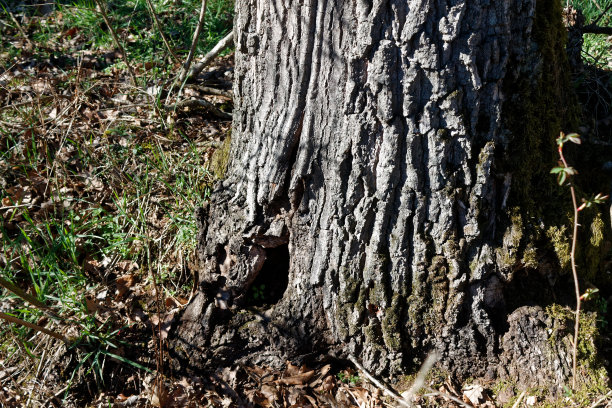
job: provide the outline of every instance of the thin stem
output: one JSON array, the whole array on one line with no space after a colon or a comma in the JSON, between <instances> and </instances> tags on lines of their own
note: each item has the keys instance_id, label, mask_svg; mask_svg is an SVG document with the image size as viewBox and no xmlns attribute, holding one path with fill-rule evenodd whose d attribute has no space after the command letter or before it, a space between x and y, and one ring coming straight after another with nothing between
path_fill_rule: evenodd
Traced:
<instances>
[{"instance_id":1,"label":"thin stem","mask_svg":"<svg viewBox=\"0 0 612 408\"><path fill-rule=\"evenodd\" d=\"M173 51L163 31L157 15L154 8L152 3L151 0L146 0L146 2L159 32L164 43L170 54L172 58L175 62L178 62L178 58Z\"/></svg>"},{"instance_id":2,"label":"thin stem","mask_svg":"<svg viewBox=\"0 0 612 408\"><path fill-rule=\"evenodd\" d=\"M198 22L194 33L190 50L186 61L183 67L183 69L179 78L179 82L183 82L187 77L197 46L198 40L202 29L205 16L206 6L207 0L202 0L201 8Z\"/></svg>"},{"instance_id":3,"label":"thin stem","mask_svg":"<svg viewBox=\"0 0 612 408\"><path fill-rule=\"evenodd\" d=\"M570 183L570 188L574 213L572 244L570 257L575 290L576 302L575 317L574 338L572 347L573 361L573 368L572 389L576 389L577 357L577 347L579 332L581 300L578 277L576 267L575 256L577 241L579 211L574 187ZM569 167L564 157L562 149L563 145L559 145L559 155L565 168Z\"/></svg>"},{"instance_id":4,"label":"thin stem","mask_svg":"<svg viewBox=\"0 0 612 408\"><path fill-rule=\"evenodd\" d=\"M120 42L118 37L110 21L103 5L100 0L95 0L96 3L105 22L108 27L112 37L123 58L125 63L127 67L132 80L134 86L137 86L136 76L132 67L129 62L128 57L123 47Z\"/></svg>"},{"instance_id":5,"label":"thin stem","mask_svg":"<svg viewBox=\"0 0 612 408\"><path fill-rule=\"evenodd\" d=\"M60 334L56 332L37 325L23 320L7 314L0 312L0 319L6 320L6 321L24 326L38 331L60 340L67 344L70 343L68 339Z\"/></svg>"}]
</instances>

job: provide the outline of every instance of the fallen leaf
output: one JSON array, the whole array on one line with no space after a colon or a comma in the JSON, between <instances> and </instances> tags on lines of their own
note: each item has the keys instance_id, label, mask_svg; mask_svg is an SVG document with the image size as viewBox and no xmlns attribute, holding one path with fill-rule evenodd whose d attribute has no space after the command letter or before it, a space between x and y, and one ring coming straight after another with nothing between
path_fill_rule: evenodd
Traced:
<instances>
[{"instance_id":1,"label":"fallen leaf","mask_svg":"<svg viewBox=\"0 0 612 408\"><path fill-rule=\"evenodd\" d=\"M307 372L298 374L288 377L282 378L276 381L276 383L288 385L305 385L314 375L316 371L312 370Z\"/></svg>"},{"instance_id":2,"label":"fallen leaf","mask_svg":"<svg viewBox=\"0 0 612 408\"><path fill-rule=\"evenodd\" d=\"M463 396L469 401L465 401L477 406L480 402L486 400L483 394L484 388L480 385L475 384L464 387L463 392Z\"/></svg>"},{"instance_id":3,"label":"fallen leaf","mask_svg":"<svg viewBox=\"0 0 612 408\"><path fill-rule=\"evenodd\" d=\"M130 289L134 285L135 281L135 277L132 273L128 275L124 275L117 278L116 283L117 292L116 299L121 299Z\"/></svg>"}]
</instances>

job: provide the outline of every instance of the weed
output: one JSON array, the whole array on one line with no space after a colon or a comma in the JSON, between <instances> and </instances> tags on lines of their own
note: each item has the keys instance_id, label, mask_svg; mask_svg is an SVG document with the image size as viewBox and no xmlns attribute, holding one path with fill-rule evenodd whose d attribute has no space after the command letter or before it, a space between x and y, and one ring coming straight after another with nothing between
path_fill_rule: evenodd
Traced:
<instances>
[{"instance_id":1,"label":"weed","mask_svg":"<svg viewBox=\"0 0 612 408\"><path fill-rule=\"evenodd\" d=\"M582 299L591 295L589 291L583 295L580 294L579 280L576 267L576 262L575 258L579 223L579 212L594 205L603 203L609 197L598 193L589 199L582 199L582 203L578 206L575 189L573 184L569 183L572 201L573 211L573 224L572 243L570 255L570 259L575 289L576 304L575 315L574 336L572 348L573 359L572 382L572 389L576 389L577 367L577 351L579 334L581 302ZM564 143L571 142L577 144L581 144L581 140L579 135L575 133L565 134L562 132L557 140L558 150L560 160L559 165L551 170L551 173L557 175L559 185L563 185L568 179L577 174L577 171L567 163L563 151Z\"/></svg>"}]
</instances>

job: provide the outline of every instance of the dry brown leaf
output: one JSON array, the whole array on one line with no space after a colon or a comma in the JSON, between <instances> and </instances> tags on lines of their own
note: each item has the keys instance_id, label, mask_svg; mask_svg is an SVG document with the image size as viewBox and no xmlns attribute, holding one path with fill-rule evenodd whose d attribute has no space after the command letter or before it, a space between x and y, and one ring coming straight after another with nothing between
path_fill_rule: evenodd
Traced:
<instances>
[{"instance_id":1,"label":"dry brown leaf","mask_svg":"<svg viewBox=\"0 0 612 408\"><path fill-rule=\"evenodd\" d=\"M485 400L484 394L484 389L481 385L477 384L469 385L464 387L463 391L463 395L465 402L469 402L473 405L478 405Z\"/></svg>"},{"instance_id":2,"label":"dry brown leaf","mask_svg":"<svg viewBox=\"0 0 612 408\"><path fill-rule=\"evenodd\" d=\"M319 387L315 388L315 391L320 392L325 392L330 391L334 389L336 385L335 378L331 375L329 375L324 378L322 383Z\"/></svg>"},{"instance_id":3,"label":"dry brown leaf","mask_svg":"<svg viewBox=\"0 0 612 408\"><path fill-rule=\"evenodd\" d=\"M135 277L132 273L128 275L124 275L117 278L116 282L116 286L117 290L116 299L121 299L130 289L134 285L135 281Z\"/></svg>"},{"instance_id":4,"label":"dry brown leaf","mask_svg":"<svg viewBox=\"0 0 612 408\"><path fill-rule=\"evenodd\" d=\"M318 387L322 383L325 376L330 370L332 365L328 364L319 369L319 370L315 379L310 382L309 385L312 388Z\"/></svg>"},{"instance_id":5,"label":"dry brown leaf","mask_svg":"<svg viewBox=\"0 0 612 408\"><path fill-rule=\"evenodd\" d=\"M298 374L288 377L282 378L275 381L279 384L292 385L297 385L304 386L314 375L316 371L312 370L307 372Z\"/></svg>"},{"instance_id":6,"label":"dry brown leaf","mask_svg":"<svg viewBox=\"0 0 612 408\"><path fill-rule=\"evenodd\" d=\"M261 387L261 391L262 395L270 401L278 401L279 397L280 397L280 393L278 388L272 385L266 384L265 384Z\"/></svg>"}]
</instances>

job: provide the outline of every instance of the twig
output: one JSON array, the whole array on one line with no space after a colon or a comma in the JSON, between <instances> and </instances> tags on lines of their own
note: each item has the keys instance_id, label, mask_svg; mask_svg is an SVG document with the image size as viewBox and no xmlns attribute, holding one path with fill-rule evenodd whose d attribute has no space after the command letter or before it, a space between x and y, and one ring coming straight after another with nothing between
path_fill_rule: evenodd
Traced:
<instances>
[{"instance_id":1,"label":"twig","mask_svg":"<svg viewBox=\"0 0 612 408\"><path fill-rule=\"evenodd\" d=\"M47 96L42 96L38 99L33 99L9 105L0 106L0 111L7 109L17 109L23 106L29 105L33 103L44 103L55 100L57 98L72 99L72 95L61 95L57 95Z\"/></svg>"},{"instance_id":2,"label":"twig","mask_svg":"<svg viewBox=\"0 0 612 408\"><path fill-rule=\"evenodd\" d=\"M146 2L153 18L157 28L165 45L174 61L178 63L179 60L175 53L173 52L171 47L163 31L157 15L151 2L151 0L146 0Z\"/></svg>"},{"instance_id":3,"label":"twig","mask_svg":"<svg viewBox=\"0 0 612 408\"><path fill-rule=\"evenodd\" d=\"M21 25L15 17L11 10L7 7L4 9L8 12L11 19L15 24L16 25L18 30L28 44L28 45L33 46L33 44L23 29Z\"/></svg>"},{"instance_id":4,"label":"twig","mask_svg":"<svg viewBox=\"0 0 612 408\"><path fill-rule=\"evenodd\" d=\"M594 25L598 24L601 19L605 16L610 9L612 9L612 3L610 4L609 4L591 24ZM601 12L601 7L600 10Z\"/></svg>"},{"instance_id":5,"label":"twig","mask_svg":"<svg viewBox=\"0 0 612 408\"><path fill-rule=\"evenodd\" d=\"M426 386L427 387L423 387L431 394L433 394L439 396L443 398L447 398L455 402L461 406L467 408L473 408L473 406L469 405L462 401L460 399L449 394L440 392L430 387Z\"/></svg>"},{"instance_id":6,"label":"twig","mask_svg":"<svg viewBox=\"0 0 612 408\"><path fill-rule=\"evenodd\" d=\"M17 286L8 281L1 277L0 278L0 286L1 286L13 293L24 300L41 309L50 311L50 308L45 304L33 296L27 293Z\"/></svg>"},{"instance_id":7,"label":"twig","mask_svg":"<svg viewBox=\"0 0 612 408\"><path fill-rule=\"evenodd\" d=\"M132 67L129 62L128 57L123 47L120 42L116 33L110 21L103 5L102 5L100 0L95 0L96 3L104 20L110 31L113 39L122 56L127 67L132 80L134 86L137 86L136 76Z\"/></svg>"},{"instance_id":8,"label":"twig","mask_svg":"<svg viewBox=\"0 0 612 408\"><path fill-rule=\"evenodd\" d=\"M426 359L419 371L412 385L409 389L404 397L406 400L411 401L413 396L417 391L423 387L427 375L433 366L440 358L439 354L434 352L429 355Z\"/></svg>"},{"instance_id":9,"label":"twig","mask_svg":"<svg viewBox=\"0 0 612 408\"><path fill-rule=\"evenodd\" d=\"M64 343L68 344L70 343L68 339L60 334L54 331L23 320L9 315L2 312L0 312L0 318L13 323L17 324L39 331L64 342Z\"/></svg>"},{"instance_id":10,"label":"twig","mask_svg":"<svg viewBox=\"0 0 612 408\"><path fill-rule=\"evenodd\" d=\"M357 360L353 355L349 355L348 357L351 362L365 375L367 379L380 389L386 394L391 397L397 401L402 405L408 407L412 407L412 404L408 401L404 399L401 395L391 388L385 385L378 380L369 373Z\"/></svg>"},{"instance_id":11,"label":"twig","mask_svg":"<svg viewBox=\"0 0 612 408\"><path fill-rule=\"evenodd\" d=\"M589 407L591 408L595 408L597 407L609 397L612 396L612 390L600 398Z\"/></svg>"},{"instance_id":12,"label":"twig","mask_svg":"<svg viewBox=\"0 0 612 408\"><path fill-rule=\"evenodd\" d=\"M200 91L206 93L206 94L222 96L232 99L233 99L233 94L232 92L206 86L191 84L193 85L187 85L186 87Z\"/></svg>"},{"instance_id":13,"label":"twig","mask_svg":"<svg viewBox=\"0 0 612 408\"><path fill-rule=\"evenodd\" d=\"M218 54L226 48L233 44L234 36L232 30L229 34L217 43L213 49L206 54L201 62L195 65L194 66L189 73L189 78L192 78L198 75Z\"/></svg>"},{"instance_id":14,"label":"twig","mask_svg":"<svg viewBox=\"0 0 612 408\"><path fill-rule=\"evenodd\" d=\"M182 84L185 80L189 71L191 63L193 59L197 45L200 34L202 29L205 16L206 6L207 0L202 0L201 8L198 22L193 37L192 42L189 53L187 59L184 64L183 69L179 78L179 82Z\"/></svg>"},{"instance_id":15,"label":"twig","mask_svg":"<svg viewBox=\"0 0 612 408\"><path fill-rule=\"evenodd\" d=\"M183 100L173 105L164 105L164 109L169 110L173 110L185 108L203 108L207 110L214 115L222 119L232 120L232 115L228 113L224 112L217 108L211 103L205 100L201 99L186 99L188 100Z\"/></svg>"},{"instance_id":16,"label":"twig","mask_svg":"<svg viewBox=\"0 0 612 408\"><path fill-rule=\"evenodd\" d=\"M525 389L519 396L513 405L512 408L518 408L522 400L526 393Z\"/></svg>"}]
</instances>

